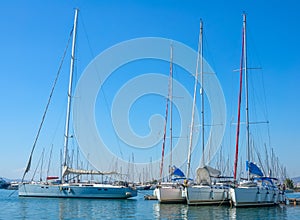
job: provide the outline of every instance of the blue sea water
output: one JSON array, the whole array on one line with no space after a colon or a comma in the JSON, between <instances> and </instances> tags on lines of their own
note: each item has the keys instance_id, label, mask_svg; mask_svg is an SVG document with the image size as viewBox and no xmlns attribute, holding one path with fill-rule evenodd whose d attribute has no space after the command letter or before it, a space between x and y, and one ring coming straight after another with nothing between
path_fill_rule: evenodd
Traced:
<instances>
[{"instance_id":1,"label":"blue sea water","mask_svg":"<svg viewBox=\"0 0 300 220\"><path fill-rule=\"evenodd\" d=\"M154 200L144 200L144 195L152 193L149 191L141 191L137 197L126 200L106 200L84 199L61 199L39 198L19 198L16 192L5 190L0 190L0 219L144 219L210 219L257 219L300 219L300 206L288 205L282 205L274 207L246 208L235 208L223 206L189 206L182 204L160 204ZM289 197L296 197L300 198L300 194L290 194ZM12 192L13 194L9 196Z\"/></svg>"}]
</instances>

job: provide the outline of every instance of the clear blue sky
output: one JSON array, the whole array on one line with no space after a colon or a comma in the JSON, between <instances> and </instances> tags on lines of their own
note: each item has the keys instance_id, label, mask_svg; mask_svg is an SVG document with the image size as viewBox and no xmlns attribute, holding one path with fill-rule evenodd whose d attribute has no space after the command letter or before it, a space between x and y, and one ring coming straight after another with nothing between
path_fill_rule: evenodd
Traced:
<instances>
[{"instance_id":1,"label":"clear blue sky","mask_svg":"<svg viewBox=\"0 0 300 220\"><path fill-rule=\"evenodd\" d=\"M73 20L74 8L80 8L80 26L84 28L89 40L82 36L78 41L84 46L79 46L87 56L81 56L76 74L77 80L81 72L94 56L117 43L139 37L161 37L173 39L189 46L196 50L199 30L199 19L203 19L208 54L204 56L216 72L223 89L227 105L227 119L229 124L232 117L236 118L237 93L233 85L238 82L233 71L239 67L242 17L243 10L248 16L249 44L252 44L255 58L263 69L270 128L271 143L281 163L286 167L290 177L300 176L299 164L300 146L300 109L299 94L300 46L299 42L300 28L300 2L293 0L255 1L181 1L177 0L161 1L83 1L16 1L1 1L0 28L1 26L0 43L1 82L0 91L1 102L0 119L0 176L11 178L19 178L25 166L45 107L47 99L65 47ZM50 106L50 119L42 133L43 140L38 144L47 149L52 144L63 144L61 129L64 124L65 105L66 97ZM63 96L66 92L68 77L68 60L66 60L65 73L56 93L56 97ZM228 141L229 132L227 130L223 145L232 153L234 148L233 142ZM163 103L162 115L165 109Z\"/></svg>"}]
</instances>

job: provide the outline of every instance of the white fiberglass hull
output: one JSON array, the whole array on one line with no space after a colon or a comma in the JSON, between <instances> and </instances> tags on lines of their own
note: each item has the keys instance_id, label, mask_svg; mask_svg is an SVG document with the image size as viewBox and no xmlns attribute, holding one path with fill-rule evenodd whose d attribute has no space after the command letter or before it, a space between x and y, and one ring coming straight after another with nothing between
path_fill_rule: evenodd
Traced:
<instances>
[{"instance_id":1,"label":"white fiberglass hull","mask_svg":"<svg viewBox=\"0 0 300 220\"><path fill-rule=\"evenodd\" d=\"M162 186L155 189L155 193L154 193L157 197L158 201L161 203L184 203L186 202L186 198L182 196L182 187L163 186Z\"/></svg>"},{"instance_id":2,"label":"white fiberglass hull","mask_svg":"<svg viewBox=\"0 0 300 220\"><path fill-rule=\"evenodd\" d=\"M228 203L228 187L218 186L210 186L196 185L192 185L194 186L189 186L185 188L186 199L188 205L209 205L224 204Z\"/></svg>"},{"instance_id":3,"label":"white fiberglass hull","mask_svg":"<svg viewBox=\"0 0 300 220\"><path fill-rule=\"evenodd\" d=\"M65 198L84 198L107 199L125 199L137 196L137 190L131 187L123 186L116 186L108 184L53 184L35 183L33 184L31 183L19 184L19 197L42 197Z\"/></svg>"},{"instance_id":4,"label":"white fiberglass hull","mask_svg":"<svg viewBox=\"0 0 300 220\"><path fill-rule=\"evenodd\" d=\"M269 206L278 205L280 201L281 203L282 197L282 193L277 188L255 187L238 187L234 188L229 189L229 196L231 201L233 205L237 207L254 206Z\"/></svg>"}]
</instances>

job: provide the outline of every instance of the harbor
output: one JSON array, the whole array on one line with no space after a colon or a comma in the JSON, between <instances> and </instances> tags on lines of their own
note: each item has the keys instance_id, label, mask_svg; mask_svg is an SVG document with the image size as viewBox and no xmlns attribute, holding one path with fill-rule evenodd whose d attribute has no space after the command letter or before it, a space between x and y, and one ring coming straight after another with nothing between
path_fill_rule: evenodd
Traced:
<instances>
[{"instance_id":1,"label":"harbor","mask_svg":"<svg viewBox=\"0 0 300 220\"><path fill-rule=\"evenodd\" d=\"M300 2L273 2L271 8L267 2L207 2L197 1L185 2L164 0L142 1L129 0L117 1L27 2L14 0L2 3L3 12L0 16L4 33L0 35L2 68L0 92L2 106L1 110L0 199L0 219L242 219L300 219L300 175L298 168L300 150L299 103L295 101L299 95L299 61L298 26Z\"/></svg>"},{"instance_id":2,"label":"harbor","mask_svg":"<svg viewBox=\"0 0 300 220\"><path fill-rule=\"evenodd\" d=\"M111 218L116 219L195 219L203 218L201 219L244 219L251 216L251 219L268 219L271 215L273 219L289 219L300 215L300 206L288 205L281 204L274 207L248 208L243 209L227 206L189 206L185 204L161 204L154 200L144 200L143 194L151 194L151 191L139 192L137 197L126 200L106 200L84 199L61 199L55 198L51 199L37 198L18 198L17 193L10 196L11 190L0 190L0 210L2 219L11 219L26 218L34 219L38 217L46 219L68 219L72 218L87 219L96 219L100 218L105 219ZM111 207L115 207L112 211Z\"/></svg>"}]
</instances>

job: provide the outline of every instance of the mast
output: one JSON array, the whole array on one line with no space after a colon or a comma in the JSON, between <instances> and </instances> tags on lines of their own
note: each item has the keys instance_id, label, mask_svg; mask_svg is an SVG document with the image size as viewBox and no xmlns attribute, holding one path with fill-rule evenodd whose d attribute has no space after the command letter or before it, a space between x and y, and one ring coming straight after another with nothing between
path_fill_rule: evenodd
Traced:
<instances>
[{"instance_id":1,"label":"mast","mask_svg":"<svg viewBox=\"0 0 300 220\"><path fill-rule=\"evenodd\" d=\"M169 169L170 175L170 179L171 181L172 169L172 160L173 142L172 128L173 108L173 104L172 100L173 96L173 46L171 43L170 50L170 86L169 90L170 110L170 165Z\"/></svg>"},{"instance_id":2,"label":"mast","mask_svg":"<svg viewBox=\"0 0 300 220\"><path fill-rule=\"evenodd\" d=\"M64 144L64 148L63 163L63 167L66 167L67 165L68 144L69 135L70 115L71 104L72 88L73 74L74 70L75 52L75 46L77 30L77 27L78 9L75 9L74 23L73 30L72 49L71 57L70 70L69 82L68 93L68 100L67 104L66 121L65 125ZM62 176L62 181L64 181L63 178L63 173ZM63 171L65 169L62 169L62 173Z\"/></svg>"},{"instance_id":3,"label":"mast","mask_svg":"<svg viewBox=\"0 0 300 220\"><path fill-rule=\"evenodd\" d=\"M247 156L247 163L251 162L250 161L250 147L249 122L249 114L248 95L248 75L247 60L247 56L246 31L246 15L244 12L243 17L243 36L244 58L244 67L245 81L245 85L246 109L246 136L247 144L246 142ZM250 169L248 169L247 173L247 177L249 181L250 179Z\"/></svg>"},{"instance_id":4,"label":"mast","mask_svg":"<svg viewBox=\"0 0 300 220\"><path fill-rule=\"evenodd\" d=\"M203 157L202 163L203 161L202 167L204 167L205 163L204 145L204 94L203 87L204 83L203 68L203 23L201 19L200 24L200 35L201 41L200 39L201 47L200 46L201 62L200 70L201 78L201 87L200 91L201 99L201 112L202 130L202 159Z\"/></svg>"},{"instance_id":5,"label":"mast","mask_svg":"<svg viewBox=\"0 0 300 220\"><path fill-rule=\"evenodd\" d=\"M196 101L196 96L198 80L198 69L200 54L201 36L202 20L200 20L200 31L198 43L198 48L197 59L195 75L194 92L193 98L192 113L191 123L190 128L189 143L188 150L187 169L187 179L189 179L190 174L190 170L191 156L193 140L191 139L193 138L194 122L195 109Z\"/></svg>"},{"instance_id":6,"label":"mast","mask_svg":"<svg viewBox=\"0 0 300 220\"><path fill-rule=\"evenodd\" d=\"M236 141L236 149L234 167L234 181L236 181L237 171L238 157L239 145L239 141L240 123L240 114L241 106L242 88L243 70L243 64L247 62L244 61L245 51L245 14L243 14L244 19L243 23L242 38L242 52L240 66L240 81L239 88L238 107L238 118L237 122ZM247 148L249 145L249 143L247 139ZM247 72L246 69L248 68L245 68L245 72ZM247 113L245 114L248 114L248 111L246 111ZM248 139L248 135L247 134L247 137ZM247 119L245 120L247 121ZM245 123L247 124L247 122ZM248 134L248 130L247 133ZM247 101L246 102L247 104ZM246 108L247 110L247 107ZM248 124L249 126L249 123ZM248 129L248 126L247 127Z\"/></svg>"}]
</instances>

